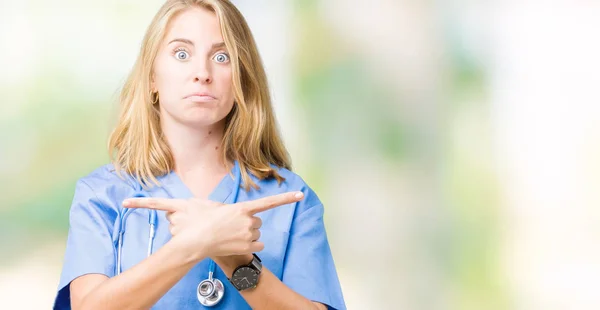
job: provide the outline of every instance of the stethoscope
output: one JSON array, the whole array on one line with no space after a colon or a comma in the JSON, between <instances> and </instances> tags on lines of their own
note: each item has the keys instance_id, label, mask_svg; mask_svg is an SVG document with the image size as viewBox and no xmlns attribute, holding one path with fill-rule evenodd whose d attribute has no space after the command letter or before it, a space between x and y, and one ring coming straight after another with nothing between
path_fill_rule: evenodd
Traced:
<instances>
[{"instance_id":1,"label":"stethoscope","mask_svg":"<svg viewBox=\"0 0 600 310\"><path fill-rule=\"evenodd\" d=\"M222 282L214 276L216 268L216 264L213 260L209 259L209 267L208 278L201 281L197 287L197 300L204 306L211 307L217 304L222 300L225 291L225 287ZM118 276L121 272L122 246L126 220L130 214L137 209L132 209L124 208L123 214L121 218L118 237L116 273ZM149 236L147 252L147 257L152 254L153 242L156 232L156 227L158 220L157 211L149 209L148 221L149 227ZM231 204L236 203L241 182L241 175L238 162L235 160L234 173L234 187L228 203ZM139 186L134 195L133 198L146 197L150 197L148 193ZM169 192L169 196L173 197Z\"/></svg>"}]
</instances>

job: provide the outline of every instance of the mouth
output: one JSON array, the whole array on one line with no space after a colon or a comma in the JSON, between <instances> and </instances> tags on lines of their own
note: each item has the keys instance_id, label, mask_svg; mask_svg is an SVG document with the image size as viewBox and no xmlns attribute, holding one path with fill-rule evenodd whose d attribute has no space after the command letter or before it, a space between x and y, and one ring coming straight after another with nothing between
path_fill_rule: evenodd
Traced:
<instances>
[{"instance_id":1,"label":"mouth","mask_svg":"<svg viewBox=\"0 0 600 310\"><path fill-rule=\"evenodd\" d=\"M216 100L216 97L208 93L194 93L186 96L183 98L194 102L208 102Z\"/></svg>"}]
</instances>

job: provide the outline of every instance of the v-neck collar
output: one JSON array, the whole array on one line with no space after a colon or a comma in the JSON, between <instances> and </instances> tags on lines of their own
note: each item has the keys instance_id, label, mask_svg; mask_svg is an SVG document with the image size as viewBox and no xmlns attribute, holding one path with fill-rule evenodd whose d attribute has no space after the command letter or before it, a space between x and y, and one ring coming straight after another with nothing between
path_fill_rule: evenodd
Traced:
<instances>
[{"instance_id":1,"label":"v-neck collar","mask_svg":"<svg viewBox=\"0 0 600 310\"><path fill-rule=\"evenodd\" d=\"M171 198L184 199L188 199L194 197L191 191L174 171L171 172L159 178L159 181L167 193ZM208 200L220 202L224 203L233 193L236 190L240 190L234 188L236 183L234 179L236 175L235 173L238 164L236 161L232 168L222 179L209 195Z\"/></svg>"}]
</instances>

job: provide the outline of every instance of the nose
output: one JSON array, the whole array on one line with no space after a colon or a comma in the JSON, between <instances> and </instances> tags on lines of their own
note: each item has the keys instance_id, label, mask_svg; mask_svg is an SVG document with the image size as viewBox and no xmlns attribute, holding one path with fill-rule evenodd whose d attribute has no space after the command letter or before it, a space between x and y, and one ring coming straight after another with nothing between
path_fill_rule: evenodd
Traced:
<instances>
[{"instance_id":1,"label":"nose","mask_svg":"<svg viewBox=\"0 0 600 310\"><path fill-rule=\"evenodd\" d=\"M206 61L199 65L194 77L194 82L199 82L203 84L210 84L212 81L212 76L209 63Z\"/></svg>"}]
</instances>

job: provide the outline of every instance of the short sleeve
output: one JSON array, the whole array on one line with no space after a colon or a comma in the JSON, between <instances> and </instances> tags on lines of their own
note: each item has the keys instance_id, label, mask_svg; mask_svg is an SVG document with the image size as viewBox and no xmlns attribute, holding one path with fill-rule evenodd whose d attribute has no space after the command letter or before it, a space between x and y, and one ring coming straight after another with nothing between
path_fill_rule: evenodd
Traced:
<instances>
[{"instance_id":1,"label":"short sleeve","mask_svg":"<svg viewBox=\"0 0 600 310\"><path fill-rule=\"evenodd\" d=\"M101 203L90 186L81 179L77 184L69 216L69 229L62 271L53 309L71 309L70 302L70 283L76 278L83 275L93 273L106 275L110 277L114 276L115 268L115 248L112 239L112 233L117 211L109 208Z\"/></svg>"},{"instance_id":2,"label":"short sleeve","mask_svg":"<svg viewBox=\"0 0 600 310\"><path fill-rule=\"evenodd\" d=\"M284 264L282 280L286 285L299 294L311 300L325 304L330 309L346 309L338 277L325 230L323 219L324 209L321 203L302 211L294 220L290 232L290 238Z\"/></svg>"}]
</instances>

